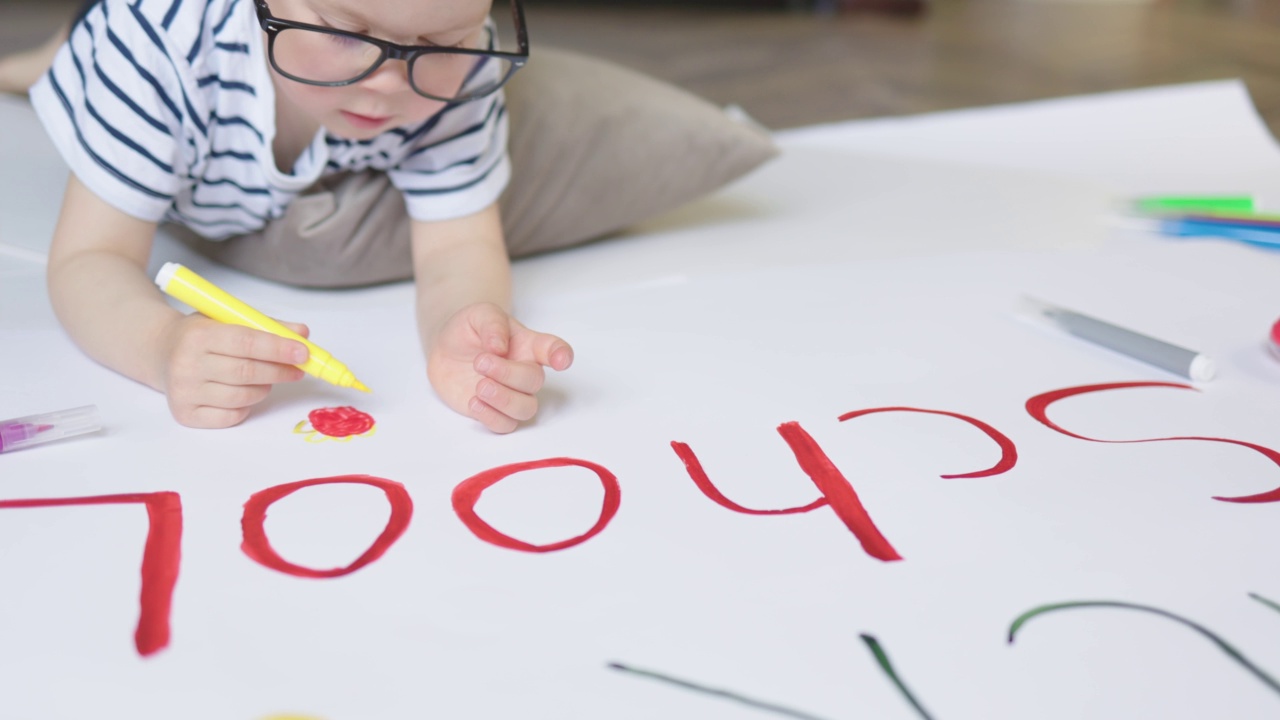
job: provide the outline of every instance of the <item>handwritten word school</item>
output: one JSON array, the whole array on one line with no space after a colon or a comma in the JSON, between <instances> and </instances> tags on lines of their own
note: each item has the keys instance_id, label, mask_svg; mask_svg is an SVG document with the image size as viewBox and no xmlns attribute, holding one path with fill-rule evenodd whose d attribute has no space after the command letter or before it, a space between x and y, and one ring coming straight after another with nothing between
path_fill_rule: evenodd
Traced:
<instances>
[{"instance_id":1,"label":"handwritten word school","mask_svg":"<svg viewBox=\"0 0 1280 720\"><path fill-rule=\"evenodd\" d=\"M347 575L378 560L409 528L414 504L405 486L395 481L364 474L308 479L274 486L253 494L244 505L242 550L249 558L267 568L299 578L332 578ZM451 496L454 514L479 539L505 549L531 553L548 553L582 544L605 530L621 505L621 486L616 476L603 466L585 460L559 457L505 465L480 472L456 485ZM263 525L270 505L303 488L327 484L364 484L382 491L392 511L382 532L358 558L345 567L329 569L308 568L285 560L272 546ZM603 487L603 503L596 523L581 535L546 544L531 544L502 532L479 517L475 508L485 490L518 473L551 467L581 467L595 474ZM98 505L141 504L147 511L148 527L141 567L140 613L135 635L136 651L146 658L166 648L170 641L170 610L180 568L183 515L180 496L175 491L48 499L14 499L0 501L0 509ZM688 444L674 441L670 444L696 486L709 499L727 510L748 515L781 515L807 513L828 506L872 557L887 562L903 559L878 528L854 488L817 443L797 422L787 422L777 428L800 467L819 490L820 497L807 505L778 509L751 509L738 504L720 492ZM1048 410L1056 401L1085 394L1128 388L1159 387L1195 390L1188 384L1158 382L1125 382L1072 387L1039 394L1025 402L1026 411L1043 425L1065 435L1085 441L1125 443L1172 441L1199 441L1234 444L1258 452L1280 467L1280 452L1253 443L1223 438L1187 436L1133 440L1101 440L1080 435L1057 425L1048 418ZM1013 441L995 428L975 418L953 412L907 407L879 407L851 411L840 416L840 422L875 413L903 412L926 413L954 418L978 428L1000 448L1001 456L994 466L973 472L942 476L946 478L977 478L1002 474L1015 467L1018 452ZM1213 498L1232 503L1268 503L1280 501L1280 488L1252 495Z\"/></svg>"}]
</instances>

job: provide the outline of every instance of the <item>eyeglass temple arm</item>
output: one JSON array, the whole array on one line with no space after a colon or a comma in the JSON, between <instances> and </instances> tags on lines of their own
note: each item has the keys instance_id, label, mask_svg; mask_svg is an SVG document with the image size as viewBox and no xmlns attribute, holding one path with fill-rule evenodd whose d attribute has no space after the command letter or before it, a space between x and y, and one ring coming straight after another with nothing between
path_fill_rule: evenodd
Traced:
<instances>
[{"instance_id":1,"label":"eyeglass temple arm","mask_svg":"<svg viewBox=\"0 0 1280 720\"><path fill-rule=\"evenodd\" d=\"M512 0L512 15L514 27L517 34L517 45L519 50L523 53L527 54L529 49L526 25L524 12L522 4L519 0Z\"/></svg>"}]
</instances>

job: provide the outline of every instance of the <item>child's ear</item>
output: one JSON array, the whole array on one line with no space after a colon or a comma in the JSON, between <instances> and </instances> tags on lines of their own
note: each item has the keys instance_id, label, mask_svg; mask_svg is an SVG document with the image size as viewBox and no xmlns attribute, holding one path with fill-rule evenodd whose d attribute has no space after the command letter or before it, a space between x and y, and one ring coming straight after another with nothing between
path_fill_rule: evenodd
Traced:
<instances>
[{"instance_id":1,"label":"child's ear","mask_svg":"<svg viewBox=\"0 0 1280 720\"><path fill-rule=\"evenodd\" d=\"M566 51L538 47L531 53L528 65L514 76L505 89L510 128L509 145L513 175L500 202L508 248L513 256L527 255L591 241L699 198L751 171L779 153L767 131L736 113L727 111L674 86L606 61Z\"/></svg>"}]
</instances>

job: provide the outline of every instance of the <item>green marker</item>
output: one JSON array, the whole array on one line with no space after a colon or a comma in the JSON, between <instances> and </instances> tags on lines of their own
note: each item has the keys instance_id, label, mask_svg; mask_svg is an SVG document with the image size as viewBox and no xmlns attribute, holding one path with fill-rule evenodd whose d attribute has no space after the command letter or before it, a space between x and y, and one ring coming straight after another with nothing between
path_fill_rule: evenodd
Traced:
<instances>
[{"instance_id":1,"label":"green marker","mask_svg":"<svg viewBox=\"0 0 1280 720\"><path fill-rule=\"evenodd\" d=\"M1254 213L1255 203L1253 196L1155 196L1139 198L1133 204L1137 212L1154 214L1175 213Z\"/></svg>"}]
</instances>

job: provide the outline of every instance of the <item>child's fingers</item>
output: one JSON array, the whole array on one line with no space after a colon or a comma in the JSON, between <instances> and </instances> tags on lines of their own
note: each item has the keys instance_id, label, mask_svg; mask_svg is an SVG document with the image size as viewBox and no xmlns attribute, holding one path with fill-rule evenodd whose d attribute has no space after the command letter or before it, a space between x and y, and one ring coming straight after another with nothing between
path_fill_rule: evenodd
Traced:
<instances>
[{"instance_id":1,"label":"child's fingers","mask_svg":"<svg viewBox=\"0 0 1280 720\"><path fill-rule=\"evenodd\" d=\"M309 327L302 323L297 323L281 320L277 320L279 322L292 331L305 338L309 338Z\"/></svg>"},{"instance_id":2,"label":"child's fingers","mask_svg":"<svg viewBox=\"0 0 1280 720\"><path fill-rule=\"evenodd\" d=\"M231 427L240 423L248 416L249 412L247 408L230 409L218 407L204 406L195 406L185 409L173 408L173 414L176 420L182 425L193 428L218 429Z\"/></svg>"},{"instance_id":3,"label":"child's fingers","mask_svg":"<svg viewBox=\"0 0 1280 720\"><path fill-rule=\"evenodd\" d=\"M516 421L526 421L533 417L537 410L537 400L535 396L514 390L489 378L481 378L476 385L476 395L483 403Z\"/></svg>"},{"instance_id":4,"label":"child's fingers","mask_svg":"<svg viewBox=\"0 0 1280 720\"><path fill-rule=\"evenodd\" d=\"M468 414L474 419L480 422L490 431L501 434L509 433L515 430L518 425L517 421L488 405L478 397L473 396L468 403Z\"/></svg>"},{"instance_id":5,"label":"child's fingers","mask_svg":"<svg viewBox=\"0 0 1280 720\"><path fill-rule=\"evenodd\" d=\"M306 346L298 341L280 337L268 332L232 325L219 325L209 331L208 351L220 355L292 365L300 364L306 362L309 352Z\"/></svg>"},{"instance_id":6,"label":"child's fingers","mask_svg":"<svg viewBox=\"0 0 1280 720\"><path fill-rule=\"evenodd\" d=\"M475 307L474 311L470 318L472 327L476 333L484 350L501 355L506 355L509 347L510 331L509 316L495 305L482 304Z\"/></svg>"},{"instance_id":7,"label":"child's fingers","mask_svg":"<svg viewBox=\"0 0 1280 720\"><path fill-rule=\"evenodd\" d=\"M512 361L492 354L485 353L477 356L474 365L476 372L502 385L523 393L534 394L540 390L545 380L545 373L541 365L525 362Z\"/></svg>"},{"instance_id":8,"label":"child's fingers","mask_svg":"<svg viewBox=\"0 0 1280 720\"><path fill-rule=\"evenodd\" d=\"M293 365L220 355L207 355L203 361L204 378L208 381L234 386L255 386L297 381L303 379L305 372Z\"/></svg>"},{"instance_id":9,"label":"child's fingers","mask_svg":"<svg viewBox=\"0 0 1280 720\"><path fill-rule=\"evenodd\" d=\"M236 410L249 408L265 399L269 395L271 385L232 385L214 382L210 382L203 386L200 393L200 401L202 406Z\"/></svg>"}]
</instances>

